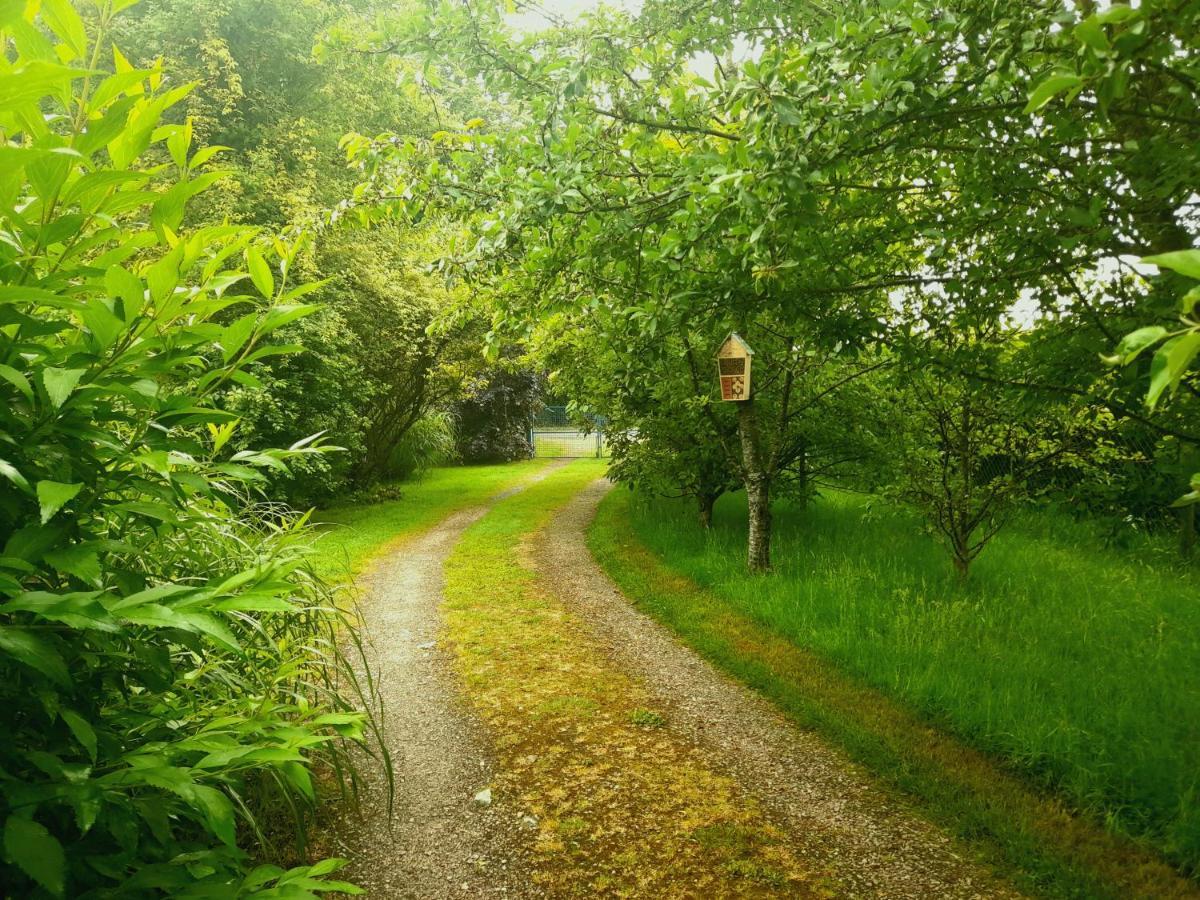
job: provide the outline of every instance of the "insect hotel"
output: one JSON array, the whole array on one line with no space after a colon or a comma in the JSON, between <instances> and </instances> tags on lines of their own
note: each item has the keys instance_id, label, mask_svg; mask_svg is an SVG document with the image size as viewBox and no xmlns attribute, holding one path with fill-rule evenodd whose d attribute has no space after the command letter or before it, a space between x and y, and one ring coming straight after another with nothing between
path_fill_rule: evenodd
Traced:
<instances>
[{"instance_id":1,"label":"insect hotel","mask_svg":"<svg viewBox=\"0 0 1200 900\"><path fill-rule=\"evenodd\" d=\"M750 399L752 357L754 352L744 340L734 331L726 339L717 353L718 368L721 397L722 401L744 401Z\"/></svg>"}]
</instances>

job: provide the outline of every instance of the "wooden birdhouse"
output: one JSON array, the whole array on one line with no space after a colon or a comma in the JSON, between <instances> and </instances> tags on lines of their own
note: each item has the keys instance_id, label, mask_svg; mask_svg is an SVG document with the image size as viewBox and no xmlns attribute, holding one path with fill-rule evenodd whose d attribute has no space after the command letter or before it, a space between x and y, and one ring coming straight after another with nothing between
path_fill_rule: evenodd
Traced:
<instances>
[{"instance_id":1,"label":"wooden birdhouse","mask_svg":"<svg viewBox=\"0 0 1200 900\"><path fill-rule=\"evenodd\" d=\"M744 340L734 331L725 340L717 354L717 358L721 400L726 401L744 401L750 399L752 358L754 352Z\"/></svg>"}]
</instances>

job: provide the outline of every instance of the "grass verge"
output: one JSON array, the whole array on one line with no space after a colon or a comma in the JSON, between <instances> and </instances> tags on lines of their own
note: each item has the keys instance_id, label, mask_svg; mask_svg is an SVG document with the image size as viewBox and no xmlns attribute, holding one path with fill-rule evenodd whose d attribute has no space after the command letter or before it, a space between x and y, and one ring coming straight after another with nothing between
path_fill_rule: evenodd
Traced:
<instances>
[{"instance_id":1,"label":"grass verge","mask_svg":"<svg viewBox=\"0 0 1200 900\"><path fill-rule=\"evenodd\" d=\"M697 750L673 730L643 689L613 664L558 599L544 592L522 560L522 546L576 493L603 472L602 464L580 461L565 467L523 492L500 502L466 531L445 565L445 612L448 635L466 691L493 736L501 774L492 786L497 803L515 803L536 822L530 863L534 881L554 896L740 897L828 896L823 875L801 867L788 843L731 780L706 768Z\"/></svg>"},{"instance_id":2,"label":"grass verge","mask_svg":"<svg viewBox=\"0 0 1200 900\"><path fill-rule=\"evenodd\" d=\"M318 511L314 519L324 529L312 564L318 573L328 580L341 581L357 573L367 561L386 547L411 538L432 527L453 512L481 504L497 494L539 473L551 461L540 459L507 464L435 468L421 479L401 485L402 495L397 499L368 504L340 505Z\"/></svg>"},{"instance_id":3,"label":"grass verge","mask_svg":"<svg viewBox=\"0 0 1200 900\"><path fill-rule=\"evenodd\" d=\"M615 491L605 499L588 538L593 554L628 596L709 659L769 697L801 724L824 733L893 788L915 799L929 816L976 847L1027 890L1055 897L1197 897L1197 885L1182 878L1150 848L1104 829L1091 815L1077 815L1035 785L1017 764L1005 765L941 727L952 720L944 709L924 708L886 677L874 685L846 659L858 660L863 668L879 661L903 685L927 673L901 650L937 641L947 646L943 678L956 677L955 654L978 653L971 640L1003 616L977 599L961 612L962 621L938 621L944 603L925 601L930 609L922 622L907 623L922 607L911 597L901 603L890 592L879 599L878 626L867 627L861 609L873 587L869 580L903 567L914 536L900 533L839 534L826 544L811 526L801 535L784 515L778 541L779 572L765 579L746 579L735 540L739 522L726 513L715 536L706 538L663 507L641 509L626 491ZM1004 675L998 670L974 692L963 690L961 702L995 703ZM1010 665L1021 665L1023 649L1013 648ZM887 628L903 629L904 639L887 639ZM997 648L996 670L1004 669L1005 654ZM808 622L808 631L796 629L796 619ZM984 626L966 621L983 617Z\"/></svg>"}]
</instances>

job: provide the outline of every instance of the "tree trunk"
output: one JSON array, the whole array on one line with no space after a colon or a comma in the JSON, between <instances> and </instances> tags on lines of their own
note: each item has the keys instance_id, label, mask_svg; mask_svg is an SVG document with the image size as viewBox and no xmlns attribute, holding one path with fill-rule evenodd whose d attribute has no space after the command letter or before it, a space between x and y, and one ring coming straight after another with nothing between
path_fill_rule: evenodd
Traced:
<instances>
[{"instance_id":1,"label":"tree trunk","mask_svg":"<svg viewBox=\"0 0 1200 900\"><path fill-rule=\"evenodd\" d=\"M714 493L701 493L697 495L698 511L698 520L701 527L705 530L712 529L713 509L716 501L719 495Z\"/></svg>"},{"instance_id":2,"label":"tree trunk","mask_svg":"<svg viewBox=\"0 0 1200 900\"><path fill-rule=\"evenodd\" d=\"M1179 509L1180 527L1180 539L1179 546L1181 555L1186 559L1191 558L1196 541L1196 505L1190 503Z\"/></svg>"},{"instance_id":3,"label":"tree trunk","mask_svg":"<svg viewBox=\"0 0 1200 900\"><path fill-rule=\"evenodd\" d=\"M969 535L965 536L957 533L950 535L951 543L952 559L955 570L959 580L965 582L969 575L969 570L972 559L968 546Z\"/></svg>"},{"instance_id":4,"label":"tree trunk","mask_svg":"<svg viewBox=\"0 0 1200 900\"><path fill-rule=\"evenodd\" d=\"M799 447L796 464L796 474L797 486L801 502L807 506L809 499L809 477L808 454L808 443L806 439L802 439Z\"/></svg>"},{"instance_id":5,"label":"tree trunk","mask_svg":"<svg viewBox=\"0 0 1200 900\"><path fill-rule=\"evenodd\" d=\"M751 573L763 573L770 569L771 512L770 507L770 477L763 464L758 422L752 399L738 403L739 430L743 454L744 483L747 495L749 520L747 567Z\"/></svg>"}]
</instances>

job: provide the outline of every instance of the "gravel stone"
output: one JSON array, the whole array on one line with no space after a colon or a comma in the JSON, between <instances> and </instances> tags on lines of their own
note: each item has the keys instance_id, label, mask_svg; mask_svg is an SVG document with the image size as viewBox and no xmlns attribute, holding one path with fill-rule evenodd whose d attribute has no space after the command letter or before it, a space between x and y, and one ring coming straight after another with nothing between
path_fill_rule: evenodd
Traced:
<instances>
[{"instance_id":1,"label":"gravel stone","mask_svg":"<svg viewBox=\"0 0 1200 900\"><path fill-rule=\"evenodd\" d=\"M657 622L635 609L598 566L586 547L586 531L610 483L602 479L578 494L529 545L530 561L543 581L595 635L615 662L644 683L661 707L671 728L692 737L713 767L734 777L760 804L777 825L796 835L800 846L835 869L841 896L868 898L1009 898L1021 896L939 829L872 784L869 776L816 734L799 729L766 700L714 668Z\"/></svg>"},{"instance_id":2,"label":"gravel stone","mask_svg":"<svg viewBox=\"0 0 1200 900\"><path fill-rule=\"evenodd\" d=\"M523 857L530 835L517 810L491 800L491 789L479 790L492 779L493 765L486 732L462 699L450 652L437 643L444 626L439 609L442 599L444 561L465 529L487 512L487 505L453 514L431 530L403 544L360 576L362 628L372 672L377 680L385 741L390 751L395 787L395 805L389 816L386 776L378 761L364 756L360 767L365 783L359 810L345 809L333 825L332 852L352 860L343 875L366 890L369 898L444 900L451 898L542 897L542 892L528 881ZM531 485L559 467L552 464L516 487L495 496L493 503ZM485 794L489 803L477 802Z\"/></svg>"}]
</instances>

